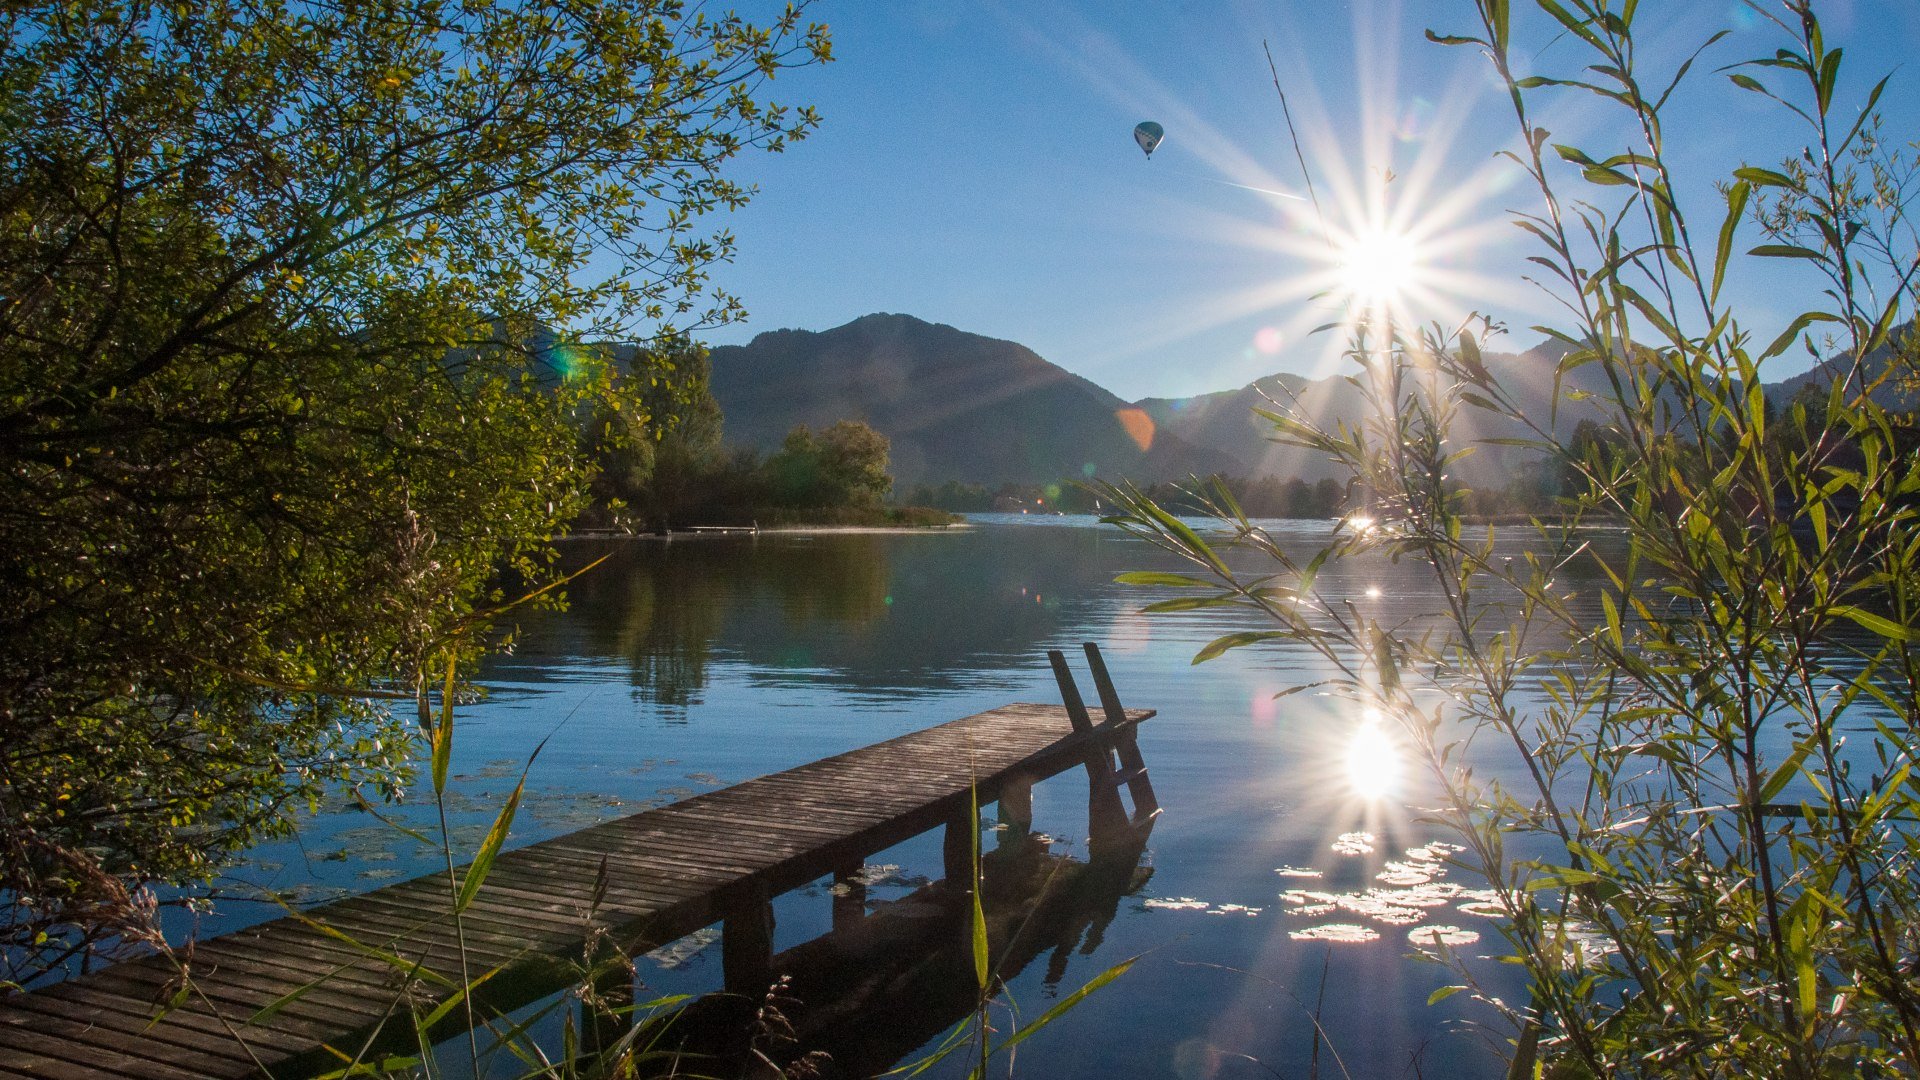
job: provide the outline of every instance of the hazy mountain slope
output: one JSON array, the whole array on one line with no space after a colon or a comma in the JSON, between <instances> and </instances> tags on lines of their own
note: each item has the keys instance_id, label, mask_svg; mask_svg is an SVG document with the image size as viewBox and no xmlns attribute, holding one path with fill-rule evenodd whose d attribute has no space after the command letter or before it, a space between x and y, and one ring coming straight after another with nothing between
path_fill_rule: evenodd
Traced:
<instances>
[{"instance_id":1,"label":"hazy mountain slope","mask_svg":"<svg viewBox=\"0 0 1920 1080\"><path fill-rule=\"evenodd\" d=\"M1314 480L1337 475L1330 462L1270 441L1271 423L1254 415L1255 407L1275 411L1284 406L1332 428L1341 422L1355 423L1368 411L1361 390L1339 374L1310 381L1290 373L1265 377L1239 389L1186 398L1151 398L1135 403L1153 419L1162 432L1233 456L1248 463L1251 474ZM1598 415L1593 405L1566 399L1567 390L1596 388L1597 369L1589 367L1574 371L1561 388L1562 400L1557 416L1553 414L1554 370L1565 347L1549 342L1520 355L1488 353L1485 358L1488 367L1530 418L1540 425L1568 433L1581 418ZM1458 465L1461 478L1471 483L1500 482L1526 455L1525 450L1484 445ZM1481 423L1480 438L1516 438L1527 434L1517 425L1490 422L1480 411L1468 408L1462 412L1462 424Z\"/></svg>"},{"instance_id":2,"label":"hazy mountain slope","mask_svg":"<svg viewBox=\"0 0 1920 1080\"><path fill-rule=\"evenodd\" d=\"M901 315L875 313L828 331L779 330L758 335L748 345L714 347L712 389L723 411L728 441L772 451L795 423L819 427L847 417L865 421L890 438L896 485L957 480L982 483L1041 482L1088 474L1150 480L1216 472L1243 473L1247 467L1227 452L1195 447L1183 439L1127 426L1129 403L1018 345Z\"/></svg>"},{"instance_id":3,"label":"hazy mountain slope","mask_svg":"<svg viewBox=\"0 0 1920 1080\"><path fill-rule=\"evenodd\" d=\"M1862 370L1867 382L1879 381L1872 394L1874 400L1884 407L1896 411L1909 411L1920 409L1920 390L1898 372L1889 377L1888 366L1893 356L1893 346L1885 345L1868 354ZM1765 385L1766 393L1776 404L1785 404L1798 392L1808 386L1824 387L1846 373L1837 361L1830 360L1819 364L1799 375ZM1916 331L1915 323L1910 322L1892 332L1894 343L1907 341Z\"/></svg>"},{"instance_id":4,"label":"hazy mountain slope","mask_svg":"<svg viewBox=\"0 0 1920 1080\"><path fill-rule=\"evenodd\" d=\"M1254 408L1276 409L1269 397L1329 426L1358 420L1366 408L1359 390L1339 375L1310 381L1291 374L1278 374L1237 389L1184 398L1151 398L1135 403L1152 418L1161 431L1248 462L1252 475L1296 476L1311 481L1336 474L1330 463L1269 440L1273 425L1253 414ZM1598 400L1572 400L1570 391L1605 395L1608 389L1599 365L1585 365L1568 373L1561 383L1558 414L1553 411L1555 367L1568 347L1549 340L1521 354L1487 353L1487 366L1529 418L1565 437L1581 419L1604 417ZM1460 478L1471 484L1505 484L1518 469L1527 468L1536 455L1521 447L1483 446L1457 466ZM1839 373L1831 361L1787 379L1765 385L1767 395L1782 404L1807 385L1825 385ZM1920 409L1920 393L1889 379L1874 394L1884 406L1898 410ZM1485 438L1529 437L1519 425L1490 422L1478 411L1467 407L1461 418L1485 423L1478 435ZM1884 347L1868 358L1867 377L1883 374L1891 351Z\"/></svg>"}]
</instances>

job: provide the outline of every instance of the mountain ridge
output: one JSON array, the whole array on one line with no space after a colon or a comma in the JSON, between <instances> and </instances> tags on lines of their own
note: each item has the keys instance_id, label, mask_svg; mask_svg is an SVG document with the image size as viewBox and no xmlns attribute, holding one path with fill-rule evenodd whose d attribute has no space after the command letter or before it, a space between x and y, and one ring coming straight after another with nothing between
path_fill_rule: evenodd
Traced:
<instances>
[{"instance_id":1,"label":"mountain ridge","mask_svg":"<svg viewBox=\"0 0 1920 1080\"><path fill-rule=\"evenodd\" d=\"M1025 346L894 313L875 313L824 331L785 329L762 332L745 345L713 347L711 390L722 408L729 440L766 451L776 448L793 425L823 426L841 418L864 421L891 439L896 485L953 480L980 483L1043 483L1074 475L1155 480L1245 469L1245 464L1227 454L1172 438L1142 437L1139 409L1091 381L1050 363Z\"/></svg>"},{"instance_id":2,"label":"mountain ridge","mask_svg":"<svg viewBox=\"0 0 1920 1080\"><path fill-rule=\"evenodd\" d=\"M840 419L862 419L890 438L897 486L953 480L979 484L1038 483L1081 477L1154 481L1218 474L1313 481L1337 475L1332 463L1270 440L1271 426L1252 413L1278 399L1329 425L1357 421L1365 408L1362 392L1341 374L1312 379L1283 371L1238 387L1183 397L1147 397L1130 403L1086 378L1052 364L1024 345L897 313L873 313L826 330L779 329L760 332L747 344L712 348L712 390L723 411L729 441L772 452L796 423L820 428ZM1605 417L1597 402L1579 397L1607 390L1598 364L1557 372L1568 345L1548 338L1520 353L1485 352L1485 365L1527 415L1565 437L1580 420ZM1505 484L1536 456L1523 448L1484 443L1456 465L1458 478L1473 485ZM1466 409L1460 420L1483 425L1471 438L1517 438L1531 433ZM1831 366L1819 364L1807 372L1766 384L1769 396L1782 402Z\"/></svg>"}]
</instances>

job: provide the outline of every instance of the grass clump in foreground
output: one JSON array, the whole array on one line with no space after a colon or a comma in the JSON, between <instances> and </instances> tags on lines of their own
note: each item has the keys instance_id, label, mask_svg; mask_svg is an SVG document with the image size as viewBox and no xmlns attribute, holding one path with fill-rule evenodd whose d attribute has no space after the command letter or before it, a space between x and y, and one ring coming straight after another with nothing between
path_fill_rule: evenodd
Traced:
<instances>
[{"instance_id":1,"label":"grass clump in foreground","mask_svg":"<svg viewBox=\"0 0 1920 1080\"><path fill-rule=\"evenodd\" d=\"M1779 51L1720 69L1722 77L1797 117L1808 150L1786 163L1745 163L1715 185L1721 204L1713 221L1687 217L1701 189L1679 170L1663 124L1676 109L1699 108L1716 34L1692 62L1649 71L1637 46L1664 4L1536 0L1558 49L1515 41L1505 0L1479 0L1472 30L1433 40L1481 52L1507 89L1534 204L1516 214L1569 317L1549 333L1568 349L1553 377L1588 387L1603 431L1575 446L1552 416L1524 415L1478 359L1488 323L1418 330L1377 308L1350 320L1353 380L1372 405L1364 423L1334 431L1278 408L1267 416L1278 439L1340 461L1368 500L1310 561L1294 560L1220 491L1206 493L1231 538L1210 544L1135 490L1105 489L1120 510L1110 520L1193 563L1192 575L1140 574L1125 580L1189 591L1164 606L1231 605L1256 611L1271 627L1221 637L1195 659L1270 640L1318 651L1355 712L1389 717L1440 795L1431 817L1459 834L1464 860L1498 889L1505 933L1530 989L1521 1002L1481 996L1506 1022L1516 1076L1784 1076L1909 1074L1920 1071L1920 881L1920 781L1913 764L1920 733L1920 431L1891 391L1913 378L1910 321L1920 270L1908 208L1914 169L1880 134L1879 85L1852 82L1810 2L1761 5ZM1467 500L1448 474L1489 418L1520 430L1544 459L1580 478L1554 517L1518 530L1463 528ZM1423 563L1445 602L1436 618L1392 626L1316 584L1328 562L1367 555ZM1765 260L1803 270L1817 303L1764 337L1723 296L1723 285ZM1638 143L1625 151L1560 144L1535 119L1541 100L1571 95L1617 112ZM1764 398L1760 365L1801 346L1823 366L1823 385L1783 406ZM1229 549L1266 556L1259 578L1230 568ZM1542 55L1567 69L1523 76L1514 65ZM1596 582L1590 595L1569 594L1570 568ZM1598 520L1613 528L1605 545L1580 526Z\"/></svg>"}]
</instances>

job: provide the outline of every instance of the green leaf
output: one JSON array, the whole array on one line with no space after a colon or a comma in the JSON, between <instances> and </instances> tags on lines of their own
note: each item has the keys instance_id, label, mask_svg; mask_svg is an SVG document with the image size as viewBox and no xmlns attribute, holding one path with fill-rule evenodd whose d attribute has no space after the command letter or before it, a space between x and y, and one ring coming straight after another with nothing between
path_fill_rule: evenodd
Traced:
<instances>
[{"instance_id":1,"label":"green leaf","mask_svg":"<svg viewBox=\"0 0 1920 1080\"><path fill-rule=\"evenodd\" d=\"M1224 578L1232 577L1229 570L1203 539L1189 526L1150 500L1142 500L1142 507L1161 527L1169 535L1179 541L1192 556L1203 562L1217 574Z\"/></svg>"},{"instance_id":2,"label":"green leaf","mask_svg":"<svg viewBox=\"0 0 1920 1080\"><path fill-rule=\"evenodd\" d=\"M1763 804L1773 801L1798 773L1815 745L1811 741L1801 743L1788 758L1775 769L1761 787L1756 801Z\"/></svg>"},{"instance_id":3,"label":"green leaf","mask_svg":"<svg viewBox=\"0 0 1920 1080\"><path fill-rule=\"evenodd\" d=\"M448 1015L476 990L504 969L495 967L476 977L440 1003L417 1023L417 1027L424 1031L429 1031Z\"/></svg>"},{"instance_id":4,"label":"green leaf","mask_svg":"<svg viewBox=\"0 0 1920 1080\"><path fill-rule=\"evenodd\" d=\"M1515 1048L1515 1055L1511 1061L1506 1075L1508 1080L1533 1080L1538 1070L1538 1044L1541 1031L1538 1022L1528 1020Z\"/></svg>"},{"instance_id":5,"label":"green leaf","mask_svg":"<svg viewBox=\"0 0 1920 1080\"><path fill-rule=\"evenodd\" d=\"M1087 997L1126 973L1139 960L1137 956L1123 961L1101 973L1049 1009L1032 1023L1027 1025L995 1047L994 1053L1011 1048L1043 1029L1076 1006Z\"/></svg>"},{"instance_id":6,"label":"green leaf","mask_svg":"<svg viewBox=\"0 0 1920 1080\"><path fill-rule=\"evenodd\" d=\"M1211 660L1231 650L1263 641L1289 637L1285 632L1237 632L1218 637L1209 643L1195 655L1191 663L1195 665Z\"/></svg>"},{"instance_id":7,"label":"green leaf","mask_svg":"<svg viewBox=\"0 0 1920 1080\"><path fill-rule=\"evenodd\" d=\"M1758 358L1762 361L1784 353L1808 326L1815 322L1841 322L1838 317L1824 312L1810 311L1797 316L1785 331L1780 334Z\"/></svg>"},{"instance_id":8,"label":"green leaf","mask_svg":"<svg viewBox=\"0 0 1920 1080\"><path fill-rule=\"evenodd\" d=\"M1709 301L1716 301L1731 259L1731 247L1739 224L1753 188L1749 181L1742 180L1731 187L1727 195L1728 209L1720 230L1716 251Z\"/></svg>"},{"instance_id":9,"label":"green leaf","mask_svg":"<svg viewBox=\"0 0 1920 1080\"><path fill-rule=\"evenodd\" d=\"M1902 642L1911 640L1912 632L1909 628L1877 614L1852 606L1843 606L1831 607L1830 614L1849 619L1868 631L1888 639Z\"/></svg>"},{"instance_id":10,"label":"green leaf","mask_svg":"<svg viewBox=\"0 0 1920 1080\"><path fill-rule=\"evenodd\" d=\"M1798 185L1789 177L1779 172L1763 168L1749 166L1736 169L1733 174L1737 179L1756 186L1795 189Z\"/></svg>"},{"instance_id":11,"label":"green leaf","mask_svg":"<svg viewBox=\"0 0 1920 1080\"><path fill-rule=\"evenodd\" d=\"M1596 883L1602 880L1596 875L1586 871L1569 868L1560 868L1531 878L1525 885L1525 890L1530 892L1563 887Z\"/></svg>"},{"instance_id":12,"label":"green leaf","mask_svg":"<svg viewBox=\"0 0 1920 1080\"><path fill-rule=\"evenodd\" d=\"M361 1061L352 1063L343 1068L315 1075L314 1080L344 1080L355 1077L383 1077L406 1074L422 1065L422 1059L416 1056L387 1056L374 1061Z\"/></svg>"},{"instance_id":13,"label":"green leaf","mask_svg":"<svg viewBox=\"0 0 1920 1080\"><path fill-rule=\"evenodd\" d=\"M441 715L431 734L431 774L433 789L437 795L445 793L449 767L454 725L454 693L457 668L457 657L450 651L447 660L447 668L443 688L443 698Z\"/></svg>"},{"instance_id":14,"label":"green leaf","mask_svg":"<svg viewBox=\"0 0 1920 1080\"><path fill-rule=\"evenodd\" d=\"M1767 244L1754 247L1747 253L1755 256L1779 258L1797 258L1818 261L1825 258L1818 252L1799 245L1783 244Z\"/></svg>"},{"instance_id":15,"label":"green leaf","mask_svg":"<svg viewBox=\"0 0 1920 1080\"><path fill-rule=\"evenodd\" d=\"M1149 613L1177 612L1212 607L1229 606L1239 602L1239 597L1229 594L1212 597L1183 597L1153 602L1145 606L1142 610Z\"/></svg>"},{"instance_id":16,"label":"green leaf","mask_svg":"<svg viewBox=\"0 0 1920 1080\"><path fill-rule=\"evenodd\" d=\"M988 934L981 895L979 809L977 784L970 787L971 863L973 879L970 883L972 953L978 990L983 996L988 992L991 976Z\"/></svg>"},{"instance_id":17,"label":"green leaf","mask_svg":"<svg viewBox=\"0 0 1920 1080\"><path fill-rule=\"evenodd\" d=\"M1609 633L1616 647L1623 647L1624 639L1621 617L1617 606L1610 593L1602 589L1600 595Z\"/></svg>"},{"instance_id":18,"label":"green leaf","mask_svg":"<svg viewBox=\"0 0 1920 1080\"><path fill-rule=\"evenodd\" d=\"M1464 985L1449 985L1438 988L1429 995L1426 1001L1427 1006L1434 1005L1466 989Z\"/></svg>"},{"instance_id":19,"label":"green leaf","mask_svg":"<svg viewBox=\"0 0 1920 1080\"><path fill-rule=\"evenodd\" d=\"M1150 571L1135 571L1120 574L1113 579L1116 583L1137 586L1204 587L1210 588L1215 584L1207 580L1180 574Z\"/></svg>"},{"instance_id":20,"label":"green leaf","mask_svg":"<svg viewBox=\"0 0 1920 1080\"><path fill-rule=\"evenodd\" d=\"M527 772L544 748L546 740L543 739L530 756L518 783L495 820L474 859L464 872L454 906L455 913L464 911L477 893L510 832L511 825L524 791Z\"/></svg>"}]
</instances>

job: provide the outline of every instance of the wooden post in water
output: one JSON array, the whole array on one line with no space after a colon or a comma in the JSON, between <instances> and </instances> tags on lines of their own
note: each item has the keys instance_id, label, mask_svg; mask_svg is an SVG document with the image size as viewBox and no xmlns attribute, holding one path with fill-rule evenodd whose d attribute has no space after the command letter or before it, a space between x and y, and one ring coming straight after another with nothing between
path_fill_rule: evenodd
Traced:
<instances>
[{"instance_id":1,"label":"wooden post in water","mask_svg":"<svg viewBox=\"0 0 1920 1080\"><path fill-rule=\"evenodd\" d=\"M961 889L960 896L968 895L977 885L975 855L979 826L979 819L972 806L961 806L947 822L943 839L943 861L947 883Z\"/></svg>"},{"instance_id":2,"label":"wooden post in water","mask_svg":"<svg viewBox=\"0 0 1920 1080\"><path fill-rule=\"evenodd\" d=\"M758 1000L763 997L772 981L774 918L773 910L763 883L753 882L748 891L725 916L722 926L723 978L725 991Z\"/></svg>"},{"instance_id":3,"label":"wooden post in water","mask_svg":"<svg viewBox=\"0 0 1920 1080\"><path fill-rule=\"evenodd\" d=\"M832 924L834 931L839 932L851 929L859 925L866 916L867 887L863 876L864 860L854 859L834 871L833 875Z\"/></svg>"},{"instance_id":4,"label":"wooden post in water","mask_svg":"<svg viewBox=\"0 0 1920 1080\"><path fill-rule=\"evenodd\" d=\"M1029 833L1033 822L1032 799L1032 778L1024 774L1015 774L1006 778L1003 782L997 804L997 818L1004 827L1000 840L1001 845L1016 841Z\"/></svg>"}]
</instances>

